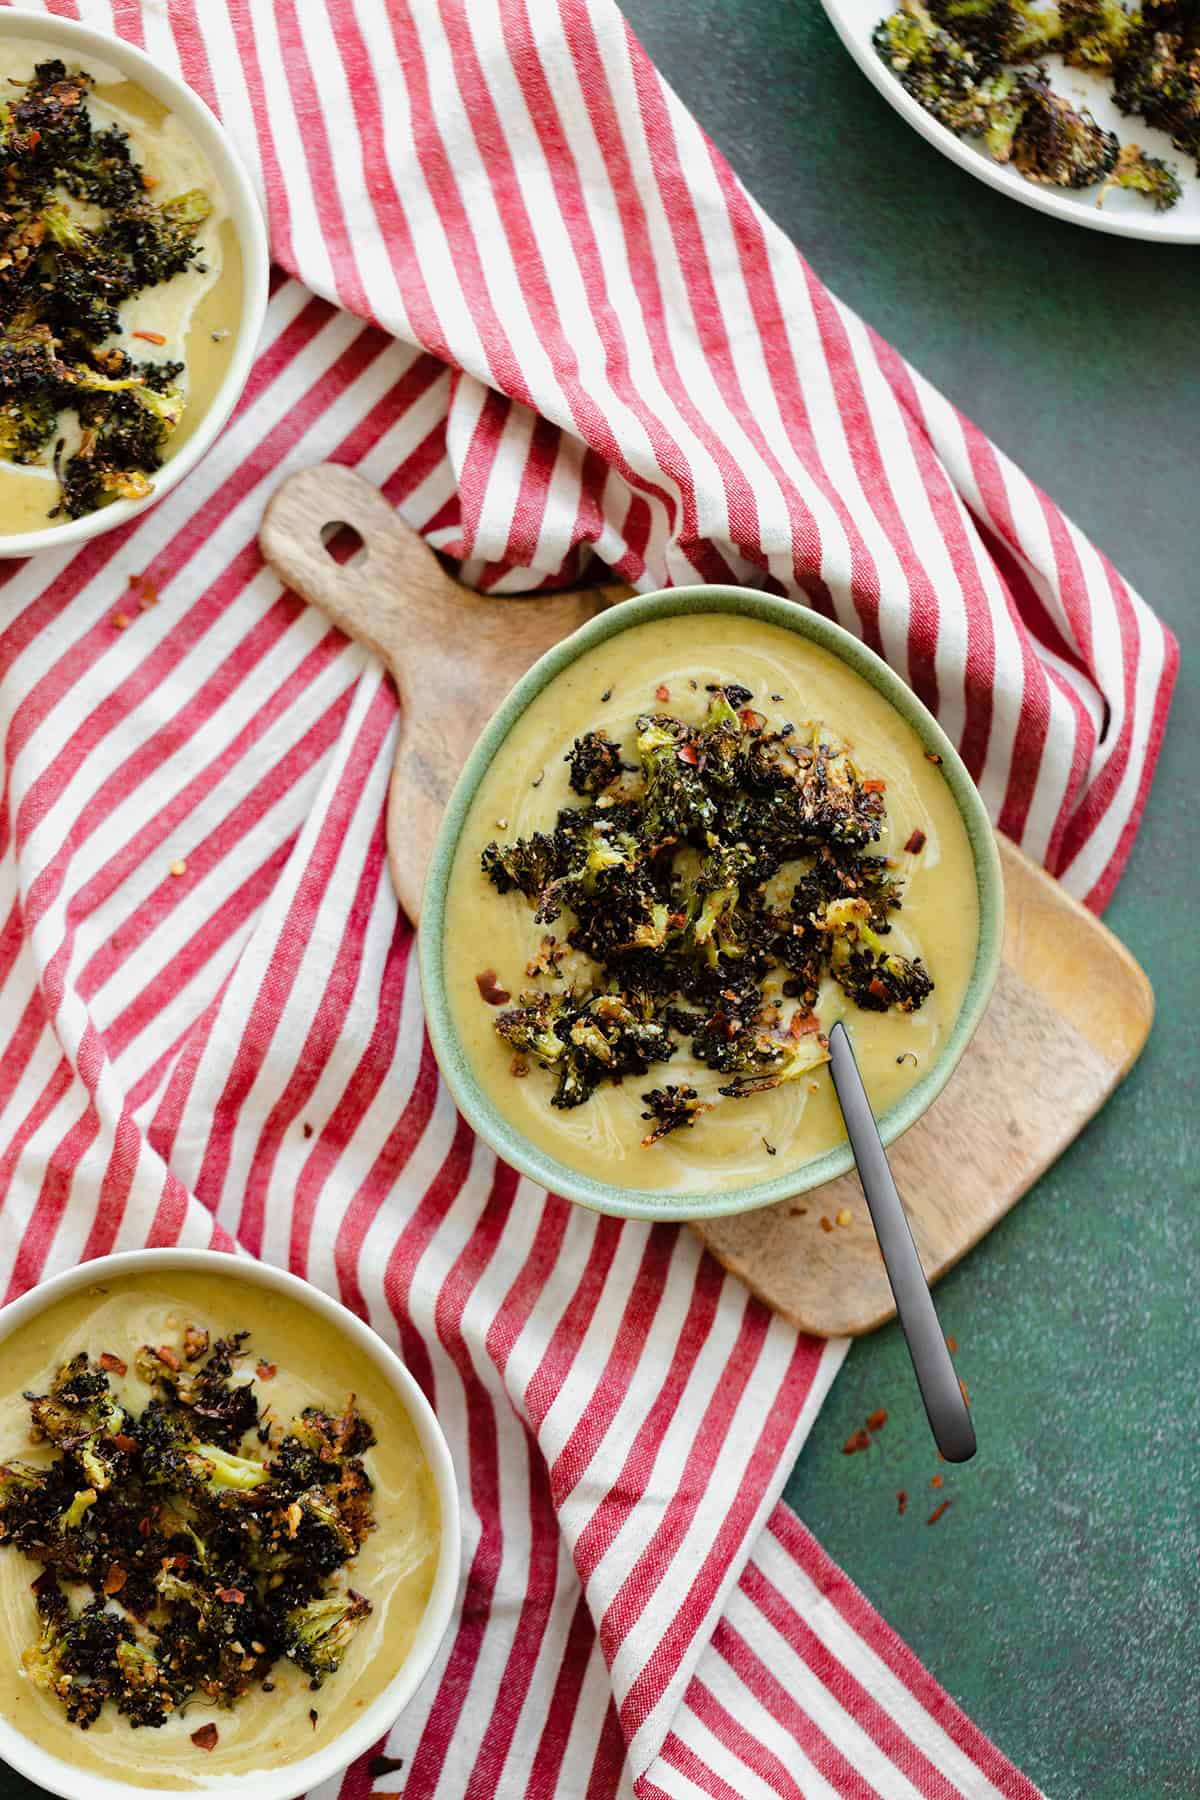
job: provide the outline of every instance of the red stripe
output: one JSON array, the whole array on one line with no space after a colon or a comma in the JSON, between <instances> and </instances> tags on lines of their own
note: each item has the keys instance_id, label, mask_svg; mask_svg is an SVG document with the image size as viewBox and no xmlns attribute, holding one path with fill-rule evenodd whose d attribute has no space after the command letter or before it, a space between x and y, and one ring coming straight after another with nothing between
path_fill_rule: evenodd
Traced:
<instances>
[{"instance_id":1,"label":"red stripe","mask_svg":"<svg viewBox=\"0 0 1200 1800\"><path fill-rule=\"evenodd\" d=\"M710 1612L735 1556L744 1542L815 1378L825 1347L823 1341L800 1336L779 1388L766 1405L764 1426L743 1469L735 1496L727 1502L717 1529L668 1626L623 1697L620 1708L622 1723L631 1735L643 1723L664 1692L674 1669L680 1666L687 1649ZM738 1377L727 1374L722 1387L738 1388ZM753 1362L744 1370L747 1382L753 1372ZM608 1623L607 1614L601 1628L602 1643ZM766 1313L755 1301L754 1309Z\"/></svg>"},{"instance_id":2,"label":"red stripe","mask_svg":"<svg viewBox=\"0 0 1200 1800\"><path fill-rule=\"evenodd\" d=\"M786 1642L809 1671L872 1741L903 1773L906 1779L928 1800L959 1800L960 1790L936 1766L921 1748L857 1678L852 1667L835 1656L823 1643L804 1618L753 1561L747 1564L739 1583L740 1590ZM730 1647L724 1640L724 1621L714 1636L714 1644L766 1705L764 1693L743 1675L739 1656L754 1654L739 1636L737 1655L728 1655ZM785 1695L778 1711L773 1703L768 1706L773 1716L785 1721L794 1702Z\"/></svg>"},{"instance_id":3,"label":"red stripe","mask_svg":"<svg viewBox=\"0 0 1200 1800\"><path fill-rule=\"evenodd\" d=\"M974 1765L980 1769L1008 1800L1043 1800L1038 1791L966 1717L886 1622L875 1612L841 1570L826 1555L789 1508L781 1503L774 1510L766 1527L818 1589L824 1601L832 1605Z\"/></svg>"}]
</instances>

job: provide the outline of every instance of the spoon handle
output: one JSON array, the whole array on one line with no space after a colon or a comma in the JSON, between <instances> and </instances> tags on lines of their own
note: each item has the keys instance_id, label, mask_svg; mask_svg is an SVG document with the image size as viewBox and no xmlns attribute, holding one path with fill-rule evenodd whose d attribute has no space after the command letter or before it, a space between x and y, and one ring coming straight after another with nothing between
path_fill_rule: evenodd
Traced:
<instances>
[{"instance_id":1,"label":"spoon handle","mask_svg":"<svg viewBox=\"0 0 1200 1800\"><path fill-rule=\"evenodd\" d=\"M942 1332L928 1285L845 1026L840 1020L829 1032L829 1049L833 1081L923 1400L937 1446L948 1462L964 1462L976 1454L976 1439L969 1411Z\"/></svg>"}]
</instances>

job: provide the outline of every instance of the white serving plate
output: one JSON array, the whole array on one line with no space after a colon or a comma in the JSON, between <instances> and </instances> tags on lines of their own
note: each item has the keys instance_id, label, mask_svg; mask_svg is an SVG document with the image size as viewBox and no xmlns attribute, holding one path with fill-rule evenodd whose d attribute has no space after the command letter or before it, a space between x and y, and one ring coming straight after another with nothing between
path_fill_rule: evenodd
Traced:
<instances>
[{"instance_id":1,"label":"white serving plate","mask_svg":"<svg viewBox=\"0 0 1200 1800\"><path fill-rule=\"evenodd\" d=\"M1123 190L1110 191L1101 207L1096 204L1097 189L1067 190L1040 186L1009 166L995 162L976 141L960 138L933 118L904 89L873 48L872 35L878 21L895 8L885 0L821 0L843 44L873 84L902 117L948 158L993 188L1030 207L1067 222L1116 235L1177 244L1200 244L1200 182L1193 159L1175 148L1166 134L1118 112L1107 78L1066 66L1057 56L1043 58L1052 87L1072 103L1086 105L1101 126L1117 133L1122 143L1135 142L1147 153L1163 158L1177 171L1183 192L1179 202L1167 212L1156 212L1147 197Z\"/></svg>"}]
</instances>

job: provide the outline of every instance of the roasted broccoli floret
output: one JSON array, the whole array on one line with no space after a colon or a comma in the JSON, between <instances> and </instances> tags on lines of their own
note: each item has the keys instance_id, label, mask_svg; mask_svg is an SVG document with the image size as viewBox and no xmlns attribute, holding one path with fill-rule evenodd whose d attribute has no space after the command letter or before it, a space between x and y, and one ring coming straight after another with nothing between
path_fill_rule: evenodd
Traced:
<instances>
[{"instance_id":1,"label":"roasted broccoli floret","mask_svg":"<svg viewBox=\"0 0 1200 1800\"><path fill-rule=\"evenodd\" d=\"M343 1595L329 1596L288 1612L283 1621L283 1652L311 1677L311 1685L318 1689L340 1666L355 1634L372 1609L369 1601L351 1588Z\"/></svg>"},{"instance_id":2,"label":"roasted broccoli floret","mask_svg":"<svg viewBox=\"0 0 1200 1800\"><path fill-rule=\"evenodd\" d=\"M869 904L862 898L837 901L827 908L821 925L829 940L830 971L847 994L865 1010L885 1011L892 1007L908 1013L918 1008L933 988L933 982L920 959L909 959L892 950L870 926Z\"/></svg>"},{"instance_id":3,"label":"roasted broccoli floret","mask_svg":"<svg viewBox=\"0 0 1200 1800\"><path fill-rule=\"evenodd\" d=\"M1065 60L1077 66L1107 73L1122 60L1136 38L1141 22L1140 10L1126 7L1121 0L1060 0L1061 20L1061 47Z\"/></svg>"},{"instance_id":4,"label":"roasted broccoli floret","mask_svg":"<svg viewBox=\"0 0 1200 1800\"><path fill-rule=\"evenodd\" d=\"M975 133L983 130L987 121L978 96L978 82L985 71L971 49L950 32L939 25L920 0L901 0L901 9L880 21L873 33L874 50L897 77L904 88L930 114L956 133Z\"/></svg>"},{"instance_id":5,"label":"roasted broccoli floret","mask_svg":"<svg viewBox=\"0 0 1200 1800\"><path fill-rule=\"evenodd\" d=\"M1166 132L1177 147L1195 158L1200 172L1200 25L1193 14L1185 16L1181 8L1177 15L1166 14L1168 29L1148 28L1139 33L1114 71L1114 99L1123 113L1139 114L1149 123Z\"/></svg>"},{"instance_id":6,"label":"roasted broccoli floret","mask_svg":"<svg viewBox=\"0 0 1200 1800\"><path fill-rule=\"evenodd\" d=\"M597 795L619 778L626 766L622 761L620 749L603 731L592 731L576 739L565 760L570 764L569 785L579 795Z\"/></svg>"},{"instance_id":7,"label":"roasted broccoli floret","mask_svg":"<svg viewBox=\"0 0 1200 1800\"><path fill-rule=\"evenodd\" d=\"M109 262L125 271L131 292L170 280L196 260L196 235L211 213L211 203L201 190L191 190L159 205L145 197L112 214L98 238L99 251Z\"/></svg>"},{"instance_id":8,"label":"roasted broccoli floret","mask_svg":"<svg viewBox=\"0 0 1200 1800\"><path fill-rule=\"evenodd\" d=\"M133 1442L126 1434L127 1415L112 1396L108 1376L82 1352L59 1369L46 1396L27 1395L35 1436L52 1442L76 1460L88 1484L99 1492L108 1488L124 1469Z\"/></svg>"},{"instance_id":9,"label":"roasted broccoli floret","mask_svg":"<svg viewBox=\"0 0 1200 1800\"><path fill-rule=\"evenodd\" d=\"M1115 186L1147 195L1159 211L1166 211L1177 202L1181 194L1180 182L1172 167L1161 159L1145 154L1136 145L1126 144L1121 150L1104 186L1104 194Z\"/></svg>"},{"instance_id":10,"label":"roasted broccoli floret","mask_svg":"<svg viewBox=\"0 0 1200 1800\"><path fill-rule=\"evenodd\" d=\"M177 1406L190 1415L193 1433L233 1451L244 1435L258 1425L259 1403L252 1382L233 1382L232 1377L245 1352L246 1332L229 1339L218 1339L202 1357L189 1360L168 1346L143 1348L138 1358L138 1372L148 1385L155 1386L172 1397Z\"/></svg>"},{"instance_id":11,"label":"roasted broccoli floret","mask_svg":"<svg viewBox=\"0 0 1200 1800\"><path fill-rule=\"evenodd\" d=\"M1078 109L1052 91L1044 76L1030 78L1026 87L1028 101L1012 140L1012 162L1028 178L1047 185L1071 189L1095 185L1107 175L1116 161L1119 145L1118 137L1099 126L1087 108Z\"/></svg>"},{"instance_id":12,"label":"roasted broccoli floret","mask_svg":"<svg viewBox=\"0 0 1200 1800\"><path fill-rule=\"evenodd\" d=\"M645 829L651 842L656 845L682 841L698 835L702 839L714 825L717 808L700 775L701 754L696 735L679 721L664 715L645 715L637 720L637 752L645 783L642 807Z\"/></svg>"},{"instance_id":13,"label":"roasted broccoli floret","mask_svg":"<svg viewBox=\"0 0 1200 1800\"><path fill-rule=\"evenodd\" d=\"M483 872L501 894L517 889L527 899L536 902L553 881L565 873L571 851L571 844L564 834L535 832L527 839L519 839L505 846L492 842L485 847L480 860Z\"/></svg>"},{"instance_id":14,"label":"roasted broccoli floret","mask_svg":"<svg viewBox=\"0 0 1200 1800\"><path fill-rule=\"evenodd\" d=\"M22 1660L27 1674L37 1686L59 1699L70 1722L85 1730L98 1718L106 1699L117 1696L123 1686L118 1657L119 1646L136 1642L131 1624L98 1600L73 1617L65 1597L55 1582L43 1577L38 1584L38 1608L43 1628L38 1641L24 1652Z\"/></svg>"},{"instance_id":15,"label":"roasted broccoli floret","mask_svg":"<svg viewBox=\"0 0 1200 1800\"><path fill-rule=\"evenodd\" d=\"M644 1120L653 1121L650 1129L642 1140L643 1147L649 1147L676 1130L693 1127L700 1113L711 1110L711 1105L700 1101L697 1090L689 1085L670 1085L650 1090L641 1096L648 1109L642 1115Z\"/></svg>"},{"instance_id":16,"label":"roasted broccoli floret","mask_svg":"<svg viewBox=\"0 0 1200 1800\"><path fill-rule=\"evenodd\" d=\"M930 11L937 22L973 51L981 66L997 62L1020 62L1053 47L1062 29L1057 6L1033 7L1020 0L930 0Z\"/></svg>"},{"instance_id":17,"label":"roasted broccoli floret","mask_svg":"<svg viewBox=\"0 0 1200 1800\"><path fill-rule=\"evenodd\" d=\"M155 1400L146 1408L136 1426L143 1479L153 1486L171 1487L199 1498L251 1493L270 1479L266 1466L256 1459L241 1456L212 1443L198 1441L193 1433L193 1425L187 1414Z\"/></svg>"},{"instance_id":18,"label":"roasted broccoli floret","mask_svg":"<svg viewBox=\"0 0 1200 1800\"><path fill-rule=\"evenodd\" d=\"M774 1089L786 1083L807 1077L828 1059L827 1047L816 1033L796 1037L782 1037L775 1033L759 1031L747 1034L738 1040L735 1078L717 1090L725 1097L740 1098Z\"/></svg>"}]
</instances>

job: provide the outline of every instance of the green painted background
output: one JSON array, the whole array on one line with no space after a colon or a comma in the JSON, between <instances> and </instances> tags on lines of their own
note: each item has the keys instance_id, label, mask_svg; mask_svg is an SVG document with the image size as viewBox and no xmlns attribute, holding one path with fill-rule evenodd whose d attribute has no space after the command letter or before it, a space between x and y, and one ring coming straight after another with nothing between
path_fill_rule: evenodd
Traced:
<instances>
[{"instance_id":1,"label":"green painted background","mask_svg":"<svg viewBox=\"0 0 1200 1800\"><path fill-rule=\"evenodd\" d=\"M815 0L627 0L626 9L643 42L757 197L800 246L818 273L1043 484L1174 627L1185 654L1166 745L1133 859L1106 917L1152 975L1160 1013L1141 1064L1080 1142L938 1291L974 1406L980 1456L935 1495L928 1484L937 1466L898 1332L892 1327L853 1349L786 1491L802 1518L963 1706L1054 1800L1196 1800L1200 1793L1200 1414L1196 1372L1200 1295L1197 1075L1200 1064L1200 955L1187 935L1188 885L1200 863L1200 820L1194 798L1200 621L1200 248L1160 248L1063 226L993 192L942 158L902 122L854 67ZM845 1458L840 1445L881 1404L892 1417L870 1453ZM924 1524L934 1500L949 1493L956 1503L932 1530ZM896 1517L896 1488L911 1493L907 1516Z\"/></svg>"},{"instance_id":2,"label":"green painted background","mask_svg":"<svg viewBox=\"0 0 1200 1800\"><path fill-rule=\"evenodd\" d=\"M1200 633L1200 251L1129 243L1057 224L992 192L940 157L904 125L854 68L814 0L626 0L633 27L757 197L800 244L818 273L996 439L1093 535L1180 636L1185 657L1170 730L1138 847L1106 918L1149 969L1161 1014L1143 1061L1086 1136L938 1290L973 1402L981 1449L974 1465L945 1479L956 1504L933 1530L925 1525L935 1463L898 1334L891 1328L854 1349L786 1490L801 1516L965 1708L1055 1800L1196 1800L1200 1793L1200 1457L1197 1082L1200 961L1190 934L1200 829L1194 790ZM880 1404L891 1418L870 1454L843 1458L840 1444ZM36 1792L0 1769L0 1800ZM905 1519L895 1517L895 1488L913 1496Z\"/></svg>"}]
</instances>

